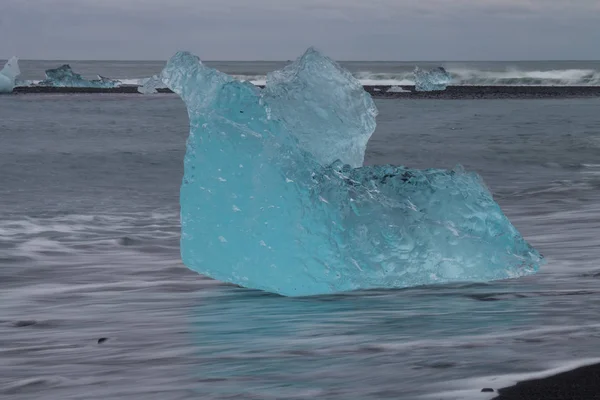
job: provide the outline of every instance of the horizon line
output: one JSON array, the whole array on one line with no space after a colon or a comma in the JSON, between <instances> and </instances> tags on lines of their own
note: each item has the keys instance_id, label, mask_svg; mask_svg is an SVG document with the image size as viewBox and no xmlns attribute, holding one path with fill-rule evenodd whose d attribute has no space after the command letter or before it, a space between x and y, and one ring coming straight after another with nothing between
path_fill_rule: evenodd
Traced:
<instances>
[{"instance_id":1,"label":"horizon line","mask_svg":"<svg viewBox=\"0 0 600 400\"><path fill-rule=\"evenodd\" d=\"M394 63L437 62L526 62L570 62L574 61L581 62L600 62L598 59L516 59L502 60L498 59L492 60L477 59L471 60L464 59L458 60L428 59L416 60L344 60L332 59L337 62L363 62ZM54 62L56 61L87 62L165 62L169 59L97 59L85 58L81 59L69 58L57 58L53 59L39 58L16 58L20 61L49 61ZM281 60L270 59L260 60L261 59L253 60L215 59L213 60L205 59L200 61L209 63L228 62L283 62L292 62L296 59ZM7 60L11 57L6 58L0 58L0 60Z\"/></svg>"}]
</instances>

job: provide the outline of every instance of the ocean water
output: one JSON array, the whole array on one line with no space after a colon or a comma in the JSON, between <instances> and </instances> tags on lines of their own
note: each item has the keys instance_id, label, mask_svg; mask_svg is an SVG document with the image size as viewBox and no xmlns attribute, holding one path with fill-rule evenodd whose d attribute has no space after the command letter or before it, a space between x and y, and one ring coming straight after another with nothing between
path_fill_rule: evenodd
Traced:
<instances>
[{"instance_id":1,"label":"ocean water","mask_svg":"<svg viewBox=\"0 0 600 400\"><path fill-rule=\"evenodd\" d=\"M427 69L443 66L452 74L454 85L517 85L596 86L600 85L600 61L526 61L504 62L479 62L415 61L389 62L342 62L340 63L366 85L414 85L413 71L416 66ZM123 83L136 84L145 78L159 73L165 65L163 61L45 61L19 60L22 73L19 79L37 81L44 79L44 71L66 63L70 64L74 71L89 79L96 79L98 74L109 78L120 79ZM248 80L258 83L264 83L267 73L283 67L287 62L255 61L242 62L206 61L208 65L244 80Z\"/></svg>"},{"instance_id":2,"label":"ocean water","mask_svg":"<svg viewBox=\"0 0 600 400\"><path fill-rule=\"evenodd\" d=\"M539 274L522 279L484 284L457 284L296 299L243 289L213 281L188 270L180 261L178 199L188 127L184 104L176 95L28 95L0 96L0 397L15 399L336 399L400 399L441 398L451 390L482 390L475 378L532 372L591 357L600 357L600 122L600 99L504 100L375 100L380 112L377 129L368 145L367 164L395 163L418 168L435 167L450 168L459 163L481 174L509 218L531 244L541 251L548 261ZM88 69L107 76L149 76L159 64L115 68L114 74L100 69L100 63ZM35 75L27 61L22 63L26 78ZM490 377L488 386L500 383Z\"/></svg>"}]
</instances>

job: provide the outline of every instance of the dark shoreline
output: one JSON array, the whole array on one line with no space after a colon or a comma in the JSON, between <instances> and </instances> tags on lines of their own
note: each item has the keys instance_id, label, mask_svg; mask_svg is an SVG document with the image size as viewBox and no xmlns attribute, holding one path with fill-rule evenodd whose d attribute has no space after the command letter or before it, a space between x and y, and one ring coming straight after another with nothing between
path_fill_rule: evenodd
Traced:
<instances>
[{"instance_id":1,"label":"dark shoreline","mask_svg":"<svg viewBox=\"0 0 600 400\"><path fill-rule=\"evenodd\" d=\"M600 97L600 86L449 86L445 91L431 92L414 92L414 86L401 86L402 89L410 92L386 92L392 87L387 85L378 86L364 86L365 90L370 93L373 97L380 98L434 99L530 99L553 98L559 99L570 98L589 98ZM94 94L98 93L119 94L139 94L135 85L126 85L116 88L76 88L54 87L16 87L13 92L17 94L41 94L45 93L60 94ZM159 93L173 93L168 89L158 89Z\"/></svg>"},{"instance_id":2,"label":"dark shoreline","mask_svg":"<svg viewBox=\"0 0 600 400\"><path fill-rule=\"evenodd\" d=\"M504 388L498 390L499 395L493 398L493 400L600 400L600 363L577 368L540 379L533 379L519 382L516 385Z\"/></svg>"}]
</instances>

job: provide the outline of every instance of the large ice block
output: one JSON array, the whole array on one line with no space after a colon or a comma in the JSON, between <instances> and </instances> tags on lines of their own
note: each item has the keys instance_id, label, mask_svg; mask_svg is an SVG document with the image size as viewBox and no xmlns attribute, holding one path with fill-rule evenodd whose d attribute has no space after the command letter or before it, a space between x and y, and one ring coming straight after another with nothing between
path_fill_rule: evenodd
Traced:
<instances>
[{"instance_id":1,"label":"large ice block","mask_svg":"<svg viewBox=\"0 0 600 400\"><path fill-rule=\"evenodd\" d=\"M2 70L0 70L0 93L8 93L12 92L15 86L15 81L16 77L20 75L20 70L18 65L18 61L17 57L12 57L7 61Z\"/></svg>"},{"instance_id":2,"label":"large ice block","mask_svg":"<svg viewBox=\"0 0 600 400\"><path fill-rule=\"evenodd\" d=\"M39 82L39 86L66 87L97 88L111 88L116 87L121 83L120 81L100 76L95 80L90 80L84 79L81 75L74 72L68 64L66 64L54 69L49 69L45 71L46 79Z\"/></svg>"},{"instance_id":3,"label":"large ice block","mask_svg":"<svg viewBox=\"0 0 600 400\"><path fill-rule=\"evenodd\" d=\"M417 66L414 71L415 85L415 91L440 91L445 90L452 80L451 76L443 67L439 67L426 71L422 70Z\"/></svg>"},{"instance_id":4,"label":"large ice block","mask_svg":"<svg viewBox=\"0 0 600 400\"><path fill-rule=\"evenodd\" d=\"M375 288L395 288L458 281L485 281L517 277L534 273L542 261L541 255L528 244L505 216L479 177L460 168L452 170L418 170L393 166L353 167L338 160L328 164L332 158L357 162L356 152L374 128L375 106L338 65L310 49L306 54L281 73L273 74L264 91L206 66L190 53L180 52L170 59L162 73L162 79L187 104L190 126L180 197L181 209L181 253L184 264L193 270L219 280L289 296L314 295ZM336 99L320 92L332 90L327 82L345 84L335 89ZM336 135L345 145L333 146L326 134ZM360 110L367 115L351 115L343 110ZM336 147L321 152L319 146ZM337 120L350 118L349 124ZM347 132L335 132L348 126Z\"/></svg>"}]
</instances>

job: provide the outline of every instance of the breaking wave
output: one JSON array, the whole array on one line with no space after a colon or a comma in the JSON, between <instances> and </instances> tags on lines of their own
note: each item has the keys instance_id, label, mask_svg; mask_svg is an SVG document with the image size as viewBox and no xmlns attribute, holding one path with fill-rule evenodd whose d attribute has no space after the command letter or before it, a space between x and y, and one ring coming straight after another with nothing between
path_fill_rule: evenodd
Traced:
<instances>
[{"instance_id":1,"label":"breaking wave","mask_svg":"<svg viewBox=\"0 0 600 400\"><path fill-rule=\"evenodd\" d=\"M509 85L520 86L524 85L539 86L600 86L600 71L591 69L542 70L525 71L516 69L509 69L502 71L490 71L471 69L458 69L446 68L451 75L454 85L495 85L500 86ZM414 84L413 72L389 73L373 73L362 71L353 74L365 85L410 85Z\"/></svg>"},{"instance_id":2,"label":"breaking wave","mask_svg":"<svg viewBox=\"0 0 600 400\"><path fill-rule=\"evenodd\" d=\"M548 86L595 86L600 85L600 71L591 69L574 69L538 71L524 71L516 69L508 69L504 71L484 71L464 69L449 70L456 84L469 85L525 85Z\"/></svg>"},{"instance_id":3,"label":"breaking wave","mask_svg":"<svg viewBox=\"0 0 600 400\"><path fill-rule=\"evenodd\" d=\"M525 71L516 69L509 69L502 71L490 71L471 69L458 69L446 68L451 75L454 85L492 85L503 86L507 85L520 86L600 86L600 71L592 69L573 69L540 71L542 70ZM353 73L364 85L414 85L413 71L394 73L373 73L366 71Z\"/></svg>"}]
</instances>

